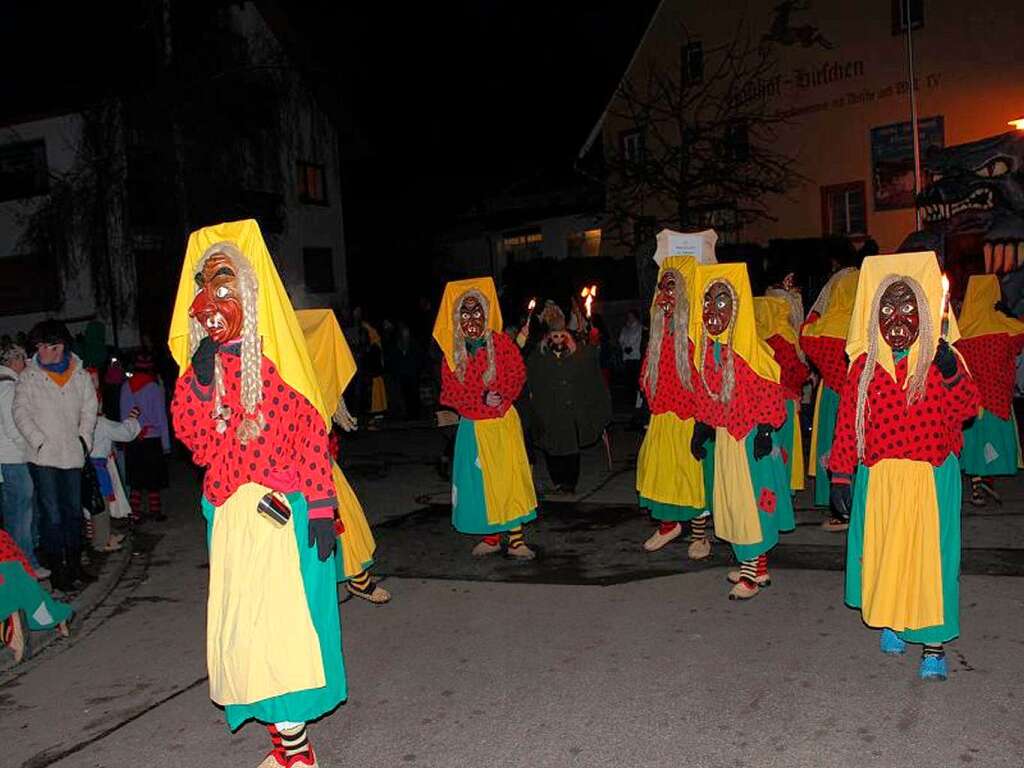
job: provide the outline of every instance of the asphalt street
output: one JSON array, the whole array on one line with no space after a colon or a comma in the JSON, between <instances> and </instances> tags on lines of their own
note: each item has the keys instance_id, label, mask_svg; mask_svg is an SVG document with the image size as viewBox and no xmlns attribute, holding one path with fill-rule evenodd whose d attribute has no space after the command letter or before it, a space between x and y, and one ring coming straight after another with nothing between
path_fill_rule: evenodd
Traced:
<instances>
[{"instance_id":1,"label":"asphalt street","mask_svg":"<svg viewBox=\"0 0 1024 768\"><path fill-rule=\"evenodd\" d=\"M877 638L842 601L843 537L822 532L801 494L798 531L783 538L773 568L774 585L752 602L729 602L724 574L732 558L721 543L710 563L690 564L681 539L652 557L639 549L652 527L633 506L632 465L638 436L617 431L612 471L598 450L586 453L579 497L542 504L541 520L527 530L540 555L535 563L470 559L471 542L447 525L446 485L433 468L443 442L435 429L405 428L362 434L344 444L346 469L376 529L379 572L395 599L384 607L344 598L341 608L350 700L309 730L323 766L531 767L538 766L696 766L700 768L755 766L1022 766L1024 758L1019 681L1024 670L1024 480L1003 483L1004 504L982 510L965 508L961 639L949 646L950 680L942 684L919 682L916 654L894 660L878 653ZM232 736L207 694L204 641L207 558L195 473L185 463L175 463L166 524L149 523L111 588L73 628L72 639L52 643L21 667L0 672L0 766L110 768L257 765L268 748L266 733L251 723Z\"/></svg>"}]
</instances>

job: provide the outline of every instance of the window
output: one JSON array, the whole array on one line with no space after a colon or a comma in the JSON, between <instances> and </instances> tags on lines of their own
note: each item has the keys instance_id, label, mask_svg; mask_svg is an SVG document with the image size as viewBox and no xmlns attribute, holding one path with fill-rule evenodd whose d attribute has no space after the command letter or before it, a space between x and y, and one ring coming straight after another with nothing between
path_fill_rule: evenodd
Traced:
<instances>
[{"instance_id":1,"label":"window","mask_svg":"<svg viewBox=\"0 0 1024 768\"><path fill-rule=\"evenodd\" d=\"M324 165L299 162L297 171L298 195L301 202L309 204L325 205L328 203L324 170Z\"/></svg>"},{"instance_id":2,"label":"window","mask_svg":"<svg viewBox=\"0 0 1024 768\"><path fill-rule=\"evenodd\" d=\"M329 293L336 290L333 269L333 256L332 249L328 247L311 247L303 249L304 284L307 290L312 293Z\"/></svg>"},{"instance_id":3,"label":"window","mask_svg":"<svg viewBox=\"0 0 1024 768\"><path fill-rule=\"evenodd\" d=\"M567 254L569 258L580 257L597 257L600 253L602 230L599 228L569 233L567 237Z\"/></svg>"},{"instance_id":4,"label":"window","mask_svg":"<svg viewBox=\"0 0 1024 768\"><path fill-rule=\"evenodd\" d=\"M725 134L724 153L730 159L739 162L746 162L750 156L750 150L748 124L743 119L732 123L727 126Z\"/></svg>"},{"instance_id":5,"label":"window","mask_svg":"<svg viewBox=\"0 0 1024 768\"><path fill-rule=\"evenodd\" d=\"M638 162L643 159L644 153L644 139L642 131L638 129L631 129L620 133L620 153L623 159L627 162Z\"/></svg>"},{"instance_id":6,"label":"window","mask_svg":"<svg viewBox=\"0 0 1024 768\"><path fill-rule=\"evenodd\" d=\"M685 44L681 48L681 77L684 85L698 84L703 81L704 73L704 55L702 42L697 41Z\"/></svg>"},{"instance_id":7,"label":"window","mask_svg":"<svg viewBox=\"0 0 1024 768\"><path fill-rule=\"evenodd\" d=\"M854 236L865 236L867 231L866 222L865 185L864 181L860 181L841 185L827 186L821 188L823 235Z\"/></svg>"},{"instance_id":8,"label":"window","mask_svg":"<svg viewBox=\"0 0 1024 768\"><path fill-rule=\"evenodd\" d=\"M922 29L924 22L924 0L891 0L892 14L892 35L906 34L907 26L907 17L908 11L912 30Z\"/></svg>"},{"instance_id":9,"label":"window","mask_svg":"<svg viewBox=\"0 0 1024 768\"><path fill-rule=\"evenodd\" d=\"M48 166L44 139L13 143L0 146L0 201L20 199L45 194L48 190Z\"/></svg>"},{"instance_id":10,"label":"window","mask_svg":"<svg viewBox=\"0 0 1024 768\"><path fill-rule=\"evenodd\" d=\"M502 251L505 255L507 264L543 256L543 236L540 228L529 228L505 233L502 238Z\"/></svg>"}]
</instances>

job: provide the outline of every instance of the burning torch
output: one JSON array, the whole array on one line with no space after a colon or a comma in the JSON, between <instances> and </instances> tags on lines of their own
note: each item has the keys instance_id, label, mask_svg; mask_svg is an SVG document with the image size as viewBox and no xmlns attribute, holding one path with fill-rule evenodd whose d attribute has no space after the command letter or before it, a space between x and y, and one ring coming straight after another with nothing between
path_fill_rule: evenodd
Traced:
<instances>
[{"instance_id":1,"label":"burning torch","mask_svg":"<svg viewBox=\"0 0 1024 768\"><path fill-rule=\"evenodd\" d=\"M941 325L940 338L946 339L949 328L949 319L948 315L949 305L949 292L950 284L947 276L943 274L941 279L942 287L942 304Z\"/></svg>"}]
</instances>

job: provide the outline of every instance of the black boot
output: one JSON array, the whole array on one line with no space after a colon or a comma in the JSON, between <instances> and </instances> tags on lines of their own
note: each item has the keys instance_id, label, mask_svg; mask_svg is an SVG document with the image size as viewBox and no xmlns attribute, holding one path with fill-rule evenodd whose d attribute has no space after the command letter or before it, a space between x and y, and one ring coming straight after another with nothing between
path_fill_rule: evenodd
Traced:
<instances>
[{"instance_id":1,"label":"black boot","mask_svg":"<svg viewBox=\"0 0 1024 768\"><path fill-rule=\"evenodd\" d=\"M50 582L53 590L67 593L73 591L73 587L69 578L67 569L62 561L52 558L49 566L51 571Z\"/></svg>"}]
</instances>

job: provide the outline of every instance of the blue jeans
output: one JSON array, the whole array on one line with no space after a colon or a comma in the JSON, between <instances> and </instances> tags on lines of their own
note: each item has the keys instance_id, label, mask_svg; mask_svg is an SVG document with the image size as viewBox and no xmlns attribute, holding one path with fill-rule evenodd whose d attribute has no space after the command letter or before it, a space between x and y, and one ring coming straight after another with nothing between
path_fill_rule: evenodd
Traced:
<instances>
[{"instance_id":1,"label":"blue jeans","mask_svg":"<svg viewBox=\"0 0 1024 768\"><path fill-rule=\"evenodd\" d=\"M63 563L72 568L77 568L80 556L83 514L82 514L80 493L81 483L81 469L63 469L29 464L35 491L40 518L40 528L42 540L42 549L46 556L48 567L59 566Z\"/></svg>"},{"instance_id":2,"label":"blue jeans","mask_svg":"<svg viewBox=\"0 0 1024 768\"><path fill-rule=\"evenodd\" d=\"M3 482L0 486L0 498L2 504L4 527L16 544L25 554L33 568L38 568L33 537L34 510L33 505L33 482L27 463L13 464L3 463L0 467L3 477Z\"/></svg>"}]
</instances>

